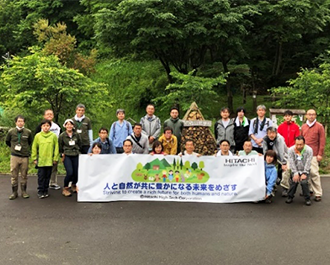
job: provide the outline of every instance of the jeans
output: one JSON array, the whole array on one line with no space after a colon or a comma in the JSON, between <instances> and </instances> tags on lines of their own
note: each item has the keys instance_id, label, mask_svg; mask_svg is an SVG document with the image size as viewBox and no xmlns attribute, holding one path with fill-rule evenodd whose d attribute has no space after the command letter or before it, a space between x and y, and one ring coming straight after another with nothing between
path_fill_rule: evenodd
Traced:
<instances>
[{"instance_id":1,"label":"jeans","mask_svg":"<svg viewBox=\"0 0 330 265\"><path fill-rule=\"evenodd\" d=\"M76 184L78 180L78 166L79 156L69 156L65 155L64 164L66 171L66 176L64 180L64 187L68 187L70 181L72 181L72 184Z\"/></svg>"},{"instance_id":2,"label":"jeans","mask_svg":"<svg viewBox=\"0 0 330 265\"><path fill-rule=\"evenodd\" d=\"M38 194L41 194L48 193L48 191L49 183L52 172L52 166L47 166L45 167L38 167Z\"/></svg>"}]
</instances>

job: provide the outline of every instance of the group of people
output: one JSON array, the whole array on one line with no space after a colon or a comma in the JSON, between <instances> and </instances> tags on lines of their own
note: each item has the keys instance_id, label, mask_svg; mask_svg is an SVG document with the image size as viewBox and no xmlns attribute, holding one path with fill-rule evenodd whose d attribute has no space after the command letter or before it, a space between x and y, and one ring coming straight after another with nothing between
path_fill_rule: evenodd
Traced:
<instances>
[{"instance_id":1,"label":"group of people","mask_svg":"<svg viewBox=\"0 0 330 265\"><path fill-rule=\"evenodd\" d=\"M18 197L18 176L20 171L22 179L20 183L22 198L30 198L26 191L28 166L31 147L31 156L38 170L38 198L45 198L49 197L48 188L60 189L57 180L57 167L60 157L64 164L66 171L62 193L67 198L77 191L76 184L78 180L78 160L79 154L95 155L100 154L137 154L190 155L201 156L194 152L195 147L192 139L184 141L184 150L180 150L184 123L179 117L179 108L173 107L170 111L170 118L164 122L163 134L161 135L161 121L155 114L155 107L150 103L146 108L146 115L137 123L133 126L125 118L125 109L118 109L116 113L118 120L112 124L109 132L107 128L102 127L99 131L99 137L93 141L93 134L91 120L85 116L85 107L82 103L76 107L76 115L70 119L65 120L63 126L66 130L61 133L61 129L53 120L54 116L53 111L48 109L44 113L44 118L38 127L34 139L30 130L24 127L25 121L24 117L20 115L15 118L16 128L9 130L6 139L6 143L11 149L12 194L8 198L12 200ZM300 128L292 119L294 114L289 110L284 113L284 122L276 129L271 119L265 117L267 108L260 104L257 108L257 117L251 120L246 117L244 108L237 109L235 118L230 118L230 109L222 108L220 112L221 118L215 124L214 130L218 151L214 156L231 156L264 155L265 163L265 179L266 183L265 202L270 202L276 182L283 187L282 196L287 198L286 203L292 203L298 184L301 184L306 206L311 204L311 196L315 196L315 201L321 201L322 191L318 164L322 159L324 153L325 139L324 127L316 119L316 111L312 109L308 110L306 116L308 121Z\"/></svg>"}]
</instances>

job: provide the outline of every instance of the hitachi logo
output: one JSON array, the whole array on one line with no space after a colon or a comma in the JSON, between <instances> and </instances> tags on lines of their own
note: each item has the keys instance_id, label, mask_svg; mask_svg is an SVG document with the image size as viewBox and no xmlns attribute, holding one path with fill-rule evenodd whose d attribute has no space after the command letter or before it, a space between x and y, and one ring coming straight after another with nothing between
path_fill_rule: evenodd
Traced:
<instances>
[{"instance_id":1,"label":"hitachi logo","mask_svg":"<svg viewBox=\"0 0 330 265\"><path fill-rule=\"evenodd\" d=\"M245 163L256 162L255 158L232 158L228 159L225 159L225 163Z\"/></svg>"}]
</instances>

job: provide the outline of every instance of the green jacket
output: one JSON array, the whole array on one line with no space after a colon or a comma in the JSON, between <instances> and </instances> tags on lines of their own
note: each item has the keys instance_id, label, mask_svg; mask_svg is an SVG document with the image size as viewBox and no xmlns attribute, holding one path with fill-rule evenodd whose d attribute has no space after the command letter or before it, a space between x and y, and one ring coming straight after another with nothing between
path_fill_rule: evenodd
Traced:
<instances>
[{"instance_id":1,"label":"green jacket","mask_svg":"<svg viewBox=\"0 0 330 265\"><path fill-rule=\"evenodd\" d=\"M41 132L37 134L36 134L33 142L32 149L32 156L31 156L33 160L38 160L38 167L40 167L53 166L53 162L59 160L59 151L58 140L56 134L52 132L44 133L46 132Z\"/></svg>"},{"instance_id":2,"label":"green jacket","mask_svg":"<svg viewBox=\"0 0 330 265\"><path fill-rule=\"evenodd\" d=\"M72 137L69 137L66 131L62 133L61 133L58 140L59 142L59 150L61 155L64 154L70 156L77 156L81 153L80 152L82 145L82 141L80 136L81 135L75 132L72 133ZM70 144L70 141L74 141L74 145Z\"/></svg>"},{"instance_id":3,"label":"green jacket","mask_svg":"<svg viewBox=\"0 0 330 265\"><path fill-rule=\"evenodd\" d=\"M29 157L30 155L30 149L33 139L32 134L30 130L25 128L20 132L19 133L17 128L13 128L8 131L6 138L6 144L10 147L11 151L11 155L16 156L25 157ZM20 144L21 146L21 151L15 150L15 146L17 145Z\"/></svg>"},{"instance_id":4,"label":"green jacket","mask_svg":"<svg viewBox=\"0 0 330 265\"><path fill-rule=\"evenodd\" d=\"M178 143L182 142L181 141L181 137L182 131L184 127L184 124L182 120L178 118L177 119L169 118L171 119L167 119L164 123L164 130L167 127L169 127L173 129L173 133L177 138Z\"/></svg>"},{"instance_id":5,"label":"green jacket","mask_svg":"<svg viewBox=\"0 0 330 265\"><path fill-rule=\"evenodd\" d=\"M81 133L79 133L81 138L82 144L84 146L88 146L91 144L90 141L88 133L89 130L92 130L91 120L87 117L86 117L81 121L83 122L79 122L74 119L74 116L72 119L74 122L75 130L77 133L80 129L81 131Z\"/></svg>"}]
</instances>

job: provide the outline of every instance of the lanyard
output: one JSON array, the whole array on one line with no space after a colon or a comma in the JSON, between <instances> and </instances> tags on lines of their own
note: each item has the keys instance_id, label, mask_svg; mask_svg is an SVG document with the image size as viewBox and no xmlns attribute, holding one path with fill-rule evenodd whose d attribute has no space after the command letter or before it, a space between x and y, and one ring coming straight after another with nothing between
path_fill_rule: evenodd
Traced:
<instances>
[{"instance_id":1,"label":"lanyard","mask_svg":"<svg viewBox=\"0 0 330 265\"><path fill-rule=\"evenodd\" d=\"M18 131L18 142L19 146L21 142L21 138L22 132L21 131Z\"/></svg>"}]
</instances>

